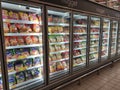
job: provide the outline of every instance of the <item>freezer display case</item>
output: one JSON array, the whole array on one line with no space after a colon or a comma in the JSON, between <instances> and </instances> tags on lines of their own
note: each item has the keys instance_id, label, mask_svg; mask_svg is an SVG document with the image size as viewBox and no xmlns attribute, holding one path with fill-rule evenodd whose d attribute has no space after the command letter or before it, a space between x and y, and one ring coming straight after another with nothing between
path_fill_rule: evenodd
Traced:
<instances>
[{"instance_id":1,"label":"freezer display case","mask_svg":"<svg viewBox=\"0 0 120 90\"><path fill-rule=\"evenodd\" d=\"M48 39L49 47L48 45L49 49L49 75L51 80L52 78L52 80L61 76L61 75L63 76L69 72L69 54L70 56L69 49L69 42L70 44L69 38L70 34L69 36L70 24L70 15L69 11L60 10L55 8L51 8L49 7L48 11L47 9L48 17Z\"/></svg>"},{"instance_id":2,"label":"freezer display case","mask_svg":"<svg viewBox=\"0 0 120 90\"><path fill-rule=\"evenodd\" d=\"M111 57L115 56L116 52L116 48L117 38L118 24L118 21L114 21L111 23L113 24L112 27L111 33L112 31L111 40Z\"/></svg>"},{"instance_id":3,"label":"freezer display case","mask_svg":"<svg viewBox=\"0 0 120 90\"><path fill-rule=\"evenodd\" d=\"M5 50L6 56L5 54L7 64L8 74L8 78L9 88L11 89L15 89L19 90L22 88L30 88L35 87L35 86L44 84L44 75L43 64L43 49L42 28L43 24L42 23L42 7L27 6L19 4L15 4L4 2L2 2L2 12L3 24L4 36L5 46Z\"/></svg>"},{"instance_id":4,"label":"freezer display case","mask_svg":"<svg viewBox=\"0 0 120 90\"><path fill-rule=\"evenodd\" d=\"M109 19L105 19L104 17L103 22L103 27L102 34L103 32L102 37L102 49L101 56L101 60L104 60L108 58L108 56L109 50L108 52L109 48L109 42L110 38L109 40L110 36L110 20Z\"/></svg>"},{"instance_id":5,"label":"freezer display case","mask_svg":"<svg viewBox=\"0 0 120 90\"><path fill-rule=\"evenodd\" d=\"M100 29L100 18L96 17L91 17L90 31L90 45L89 56L89 60L90 64L97 63L98 62L99 48L99 43Z\"/></svg>"},{"instance_id":6,"label":"freezer display case","mask_svg":"<svg viewBox=\"0 0 120 90\"><path fill-rule=\"evenodd\" d=\"M74 19L73 24L73 70L79 69L85 67L86 65L86 48L87 34L87 19L88 17L84 15L77 13L76 12L73 16L73 21Z\"/></svg>"}]
</instances>

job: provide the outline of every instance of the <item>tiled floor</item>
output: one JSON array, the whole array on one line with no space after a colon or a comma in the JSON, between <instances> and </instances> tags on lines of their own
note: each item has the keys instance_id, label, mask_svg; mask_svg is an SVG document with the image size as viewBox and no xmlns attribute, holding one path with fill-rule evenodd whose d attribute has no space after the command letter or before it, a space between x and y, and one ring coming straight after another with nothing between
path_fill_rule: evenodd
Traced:
<instances>
[{"instance_id":1,"label":"tiled floor","mask_svg":"<svg viewBox=\"0 0 120 90\"><path fill-rule=\"evenodd\" d=\"M108 66L104 68L101 70L100 69L100 74L98 75L95 73L92 74L86 77L81 80L81 85L76 84L79 82L76 82L65 87L60 90L120 90L120 61L119 61L115 63L113 68L110 68L110 66Z\"/></svg>"}]
</instances>

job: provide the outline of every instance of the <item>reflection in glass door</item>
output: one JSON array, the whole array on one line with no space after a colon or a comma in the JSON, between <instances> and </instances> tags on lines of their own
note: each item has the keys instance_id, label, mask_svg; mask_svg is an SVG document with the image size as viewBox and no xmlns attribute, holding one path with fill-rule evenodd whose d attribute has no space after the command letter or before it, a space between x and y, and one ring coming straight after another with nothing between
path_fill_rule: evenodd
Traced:
<instances>
[{"instance_id":1,"label":"reflection in glass door","mask_svg":"<svg viewBox=\"0 0 120 90\"><path fill-rule=\"evenodd\" d=\"M73 24L73 70L79 69L85 67L86 65L86 48L87 34L87 18L89 17L79 14L74 14L73 17L73 21L74 19Z\"/></svg>"},{"instance_id":2,"label":"reflection in glass door","mask_svg":"<svg viewBox=\"0 0 120 90\"><path fill-rule=\"evenodd\" d=\"M99 43L100 29L100 18L95 17L91 17L90 31L90 46L89 59L90 64L98 63L99 47Z\"/></svg>"},{"instance_id":3,"label":"reflection in glass door","mask_svg":"<svg viewBox=\"0 0 120 90\"><path fill-rule=\"evenodd\" d=\"M59 77L64 76L66 74L68 74L69 70L69 43L70 41L69 40L70 20L70 13L66 11L57 9L53 9L53 8L48 10L48 33L49 49L49 66L50 70L49 71L50 79L52 79L52 80Z\"/></svg>"},{"instance_id":4,"label":"reflection in glass door","mask_svg":"<svg viewBox=\"0 0 120 90\"><path fill-rule=\"evenodd\" d=\"M103 22L103 28L102 33L103 31L102 40L102 49L101 60L104 60L108 58L108 56L109 50L108 52L109 48L109 40L110 36L109 38L110 30L110 20L109 19L105 19L104 17Z\"/></svg>"},{"instance_id":5,"label":"reflection in glass door","mask_svg":"<svg viewBox=\"0 0 120 90\"><path fill-rule=\"evenodd\" d=\"M115 56L116 52L116 48L117 38L118 24L118 22L117 21L113 21L112 29L111 32L112 30L111 43L111 57Z\"/></svg>"}]
</instances>

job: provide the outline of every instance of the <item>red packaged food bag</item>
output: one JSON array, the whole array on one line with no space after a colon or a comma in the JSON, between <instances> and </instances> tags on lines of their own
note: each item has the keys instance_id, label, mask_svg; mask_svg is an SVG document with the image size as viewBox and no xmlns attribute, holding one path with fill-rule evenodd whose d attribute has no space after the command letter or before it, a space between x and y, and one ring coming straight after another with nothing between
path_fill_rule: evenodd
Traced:
<instances>
[{"instance_id":1,"label":"red packaged food bag","mask_svg":"<svg viewBox=\"0 0 120 90\"><path fill-rule=\"evenodd\" d=\"M33 44L33 42L31 36L24 36L24 40L27 45L32 44Z\"/></svg>"},{"instance_id":2,"label":"red packaged food bag","mask_svg":"<svg viewBox=\"0 0 120 90\"><path fill-rule=\"evenodd\" d=\"M30 13L29 15L30 21L38 22L38 19L36 14L34 14Z\"/></svg>"},{"instance_id":3,"label":"red packaged food bag","mask_svg":"<svg viewBox=\"0 0 120 90\"><path fill-rule=\"evenodd\" d=\"M10 45L13 46L17 46L18 44L16 36L12 36L11 38L10 36Z\"/></svg>"},{"instance_id":4,"label":"red packaged food bag","mask_svg":"<svg viewBox=\"0 0 120 90\"><path fill-rule=\"evenodd\" d=\"M41 31L40 25L36 24L32 24L34 25L31 27L33 27L33 31L36 33L42 32Z\"/></svg>"},{"instance_id":5,"label":"red packaged food bag","mask_svg":"<svg viewBox=\"0 0 120 90\"><path fill-rule=\"evenodd\" d=\"M4 34L5 33L9 33L9 26L8 28L9 24L7 23L3 23Z\"/></svg>"},{"instance_id":6,"label":"red packaged food bag","mask_svg":"<svg viewBox=\"0 0 120 90\"><path fill-rule=\"evenodd\" d=\"M10 38L9 37L5 37L5 44L6 48L8 46L10 46L10 41L9 43Z\"/></svg>"},{"instance_id":7,"label":"red packaged food bag","mask_svg":"<svg viewBox=\"0 0 120 90\"><path fill-rule=\"evenodd\" d=\"M19 45L25 45L24 38L22 37L17 37L17 41Z\"/></svg>"},{"instance_id":8,"label":"red packaged food bag","mask_svg":"<svg viewBox=\"0 0 120 90\"><path fill-rule=\"evenodd\" d=\"M14 11L13 16L13 17L15 20L19 20L19 16L17 12L16 14Z\"/></svg>"},{"instance_id":9,"label":"red packaged food bag","mask_svg":"<svg viewBox=\"0 0 120 90\"><path fill-rule=\"evenodd\" d=\"M39 42L39 38L36 36L31 36L32 40L32 41L34 44L38 44Z\"/></svg>"},{"instance_id":10,"label":"red packaged food bag","mask_svg":"<svg viewBox=\"0 0 120 90\"><path fill-rule=\"evenodd\" d=\"M2 12L2 18L4 19L8 19L8 11L3 9Z\"/></svg>"},{"instance_id":11,"label":"red packaged food bag","mask_svg":"<svg viewBox=\"0 0 120 90\"><path fill-rule=\"evenodd\" d=\"M9 25L10 31L10 33L17 33L18 31L17 26L16 28L16 24L11 24Z\"/></svg>"}]
</instances>

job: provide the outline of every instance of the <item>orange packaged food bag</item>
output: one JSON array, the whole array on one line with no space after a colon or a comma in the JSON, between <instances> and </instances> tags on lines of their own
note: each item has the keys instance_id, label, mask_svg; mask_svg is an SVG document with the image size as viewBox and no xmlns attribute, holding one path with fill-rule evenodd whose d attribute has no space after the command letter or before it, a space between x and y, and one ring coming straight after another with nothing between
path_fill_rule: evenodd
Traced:
<instances>
[{"instance_id":1,"label":"orange packaged food bag","mask_svg":"<svg viewBox=\"0 0 120 90\"><path fill-rule=\"evenodd\" d=\"M36 36L31 36L32 40L32 41L34 44L38 44L39 42L39 38Z\"/></svg>"},{"instance_id":2,"label":"orange packaged food bag","mask_svg":"<svg viewBox=\"0 0 120 90\"><path fill-rule=\"evenodd\" d=\"M17 46L18 44L16 36L12 36L11 38L10 36L10 45L13 46Z\"/></svg>"},{"instance_id":3,"label":"orange packaged food bag","mask_svg":"<svg viewBox=\"0 0 120 90\"><path fill-rule=\"evenodd\" d=\"M5 33L9 33L9 30L8 23L3 23L4 34Z\"/></svg>"},{"instance_id":4,"label":"orange packaged food bag","mask_svg":"<svg viewBox=\"0 0 120 90\"><path fill-rule=\"evenodd\" d=\"M6 48L8 46L10 46L9 37L5 37L5 44Z\"/></svg>"},{"instance_id":5,"label":"orange packaged food bag","mask_svg":"<svg viewBox=\"0 0 120 90\"><path fill-rule=\"evenodd\" d=\"M17 26L16 28L16 24L11 24L9 25L10 31L10 33L17 33L18 31Z\"/></svg>"},{"instance_id":6,"label":"orange packaged food bag","mask_svg":"<svg viewBox=\"0 0 120 90\"><path fill-rule=\"evenodd\" d=\"M25 45L24 38L22 37L17 37L17 41L19 45Z\"/></svg>"},{"instance_id":7,"label":"orange packaged food bag","mask_svg":"<svg viewBox=\"0 0 120 90\"><path fill-rule=\"evenodd\" d=\"M33 44L33 42L31 36L24 36L24 40L27 45L32 44Z\"/></svg>"},{"instance_id":8,"label":"orange packaged food bag","mask_svg":"<svg viewBox=\"0 0 120 90\"><path fill-rule=\"evenodd\" d=\"M36 24L33 24L32 29L33 27L33 32L37 33L41 32L41 30L40 25Z\"/></svg>"},{"instance_id":9,"label":"orange packaged food bag","mask_svg":"<svg viewBox=\"0 0 120 90\"><path fill-rule=\"evenodd\" d=\"M38 18L36 14L34 14L30 13L29 16L30 21L38 22Z\"/></svg>"}]
</instances>

